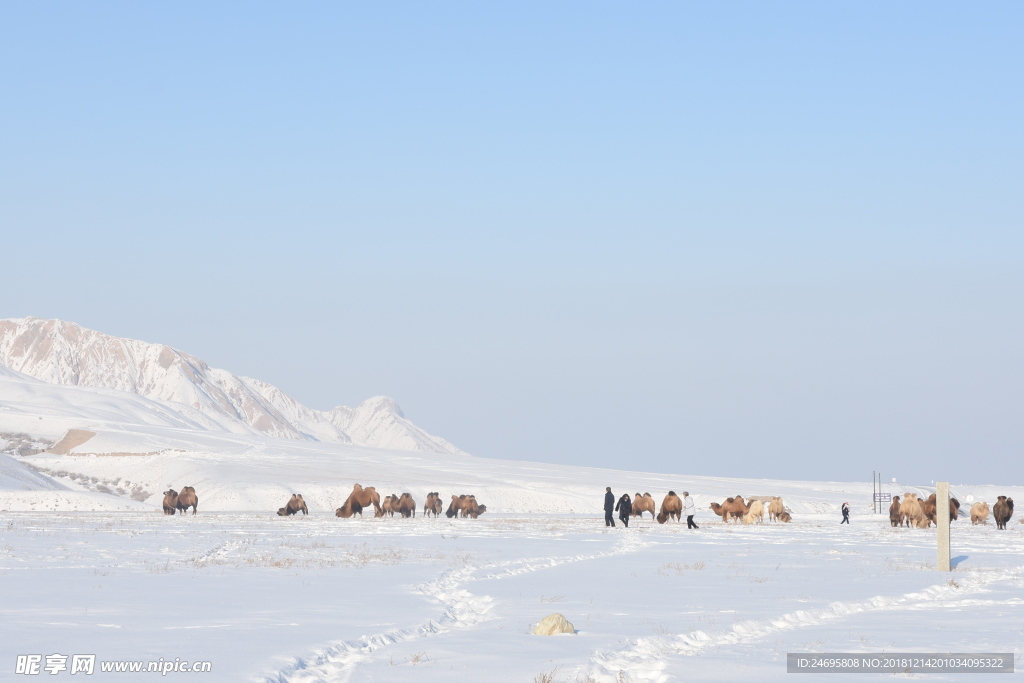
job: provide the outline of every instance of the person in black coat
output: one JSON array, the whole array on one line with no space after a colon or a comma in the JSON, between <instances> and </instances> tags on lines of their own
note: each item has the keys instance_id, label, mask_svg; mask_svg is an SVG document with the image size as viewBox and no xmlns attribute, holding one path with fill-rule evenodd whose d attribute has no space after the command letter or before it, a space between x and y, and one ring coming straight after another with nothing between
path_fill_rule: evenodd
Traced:
<instances>
[{"instance_id":1,"label":"person in black coat","mask_svg":"<svg viewBox=\"0 0 1024 683\"><path fill-rule=\"evenodd\" d=\"M613 514L615 503L615 499L610 487L606 487L606 491L604 505L606 526L615 527L613 516Z\"/></svg>"},{"instance_id":2,"label":"person in black coat","mask_svg":"<svg viewBox=\"0 0 1024 683\"><path fill-rule=\"evenodd\" d=\"M619 512L619 518L622 522L624 526L628 527L628 522L632 509L631 500L629 494L623 494L616 505L615 510Z\"/></svg>"},{"instance_id":3,"label":"person in black coat","mask_svg":"<svg viewBox=\"0 0 1024 683\"><path fill-rule=\"evenodd\" d=\"M849 506L848 502L844 502L841 509L843 517L843 519L840 524L844 523L849 524Z\"/></svg>"}]
</instances>

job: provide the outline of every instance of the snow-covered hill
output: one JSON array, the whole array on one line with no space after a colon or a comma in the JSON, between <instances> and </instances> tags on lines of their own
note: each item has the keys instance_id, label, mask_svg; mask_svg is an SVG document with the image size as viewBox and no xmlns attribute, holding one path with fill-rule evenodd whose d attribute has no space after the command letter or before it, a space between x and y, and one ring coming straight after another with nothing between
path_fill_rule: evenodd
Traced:
<instances>
[{"instance_id":1,"label":"snow-covered hill","mask_svg":"<svg viewBox=\"0 0 1024 683\"><path fill-rule=\"evenodd\" d=\"M29 318L0 320L0 365L50 384L100 388L139 395L164 406L163 412L175 412L188 428L261 435L289 439L322 441L391 449L465 455L460 449L443 439L429 434L404 417L395 400L381 396L370 398L355 408L339 406L327 412L310 409L270 384L211 367L198 358L168 346L115 337L81 327L73 322Z\"/></svg>"},{"instance_id":2,"label":"snow-covered hill","mask_svg":"<svg viewBox=\"0 0 1024 683\"><path fill-rule=\"evenodd\" d=\"M163 489L192 485L200 492L203 511L275 511L294 491L303 493L312 511L327 512L341 505L354 483L377 486L383 494L410 491L420 504L429 491L451 494L472 493L494 513L546 512L585 513L600 511L605 486L629 493L649 491L660 501L668 490L690 490L704 515L710 502L732 495L782 495L797 517L833 513L845 499L859 512L870 509L871 484L796 482L655 474L522 462L498 461L470 456L407 421L393 400L378 396L354 408L340 407L324 412L309 409L271 385L208 367L200 360L169 347L110 337L66 322L29 319L0 321L0 433L53 443L48 452L0 462L0 509L98 509L97 504L158 509ZM992 501L997 491L983 487L954 487L954 494ZM892 486L892 494L915 489ZM21 452L0 443L0 451Z\"/></svg>"},{"instance_id":3,"label":"snow-covered hill","mask_svg":"<svg viewBox=\"0 0 1024 683\"><path fill-rule=\"evenodd\" d=\"M98 490L91 490L73 483L63 484L50 477L32 469L9 455L0 452L0 512L15 510L44 512L51 511L150 511L152 507L129 497L108 495ZM0 447L5 439L0 438Z\"/></svg>"},{"instance_id":4,"label":"snow-covered hill","mask_svg":"<svg viewBox=\"0 0 1024 683\"><path fill-rule=\"evenodd\" d=\"M68 490L68 487L63 485L48 477L32 470L11 456L0 453L0 491L59 491Z\"/></svg>"}]
</instances>

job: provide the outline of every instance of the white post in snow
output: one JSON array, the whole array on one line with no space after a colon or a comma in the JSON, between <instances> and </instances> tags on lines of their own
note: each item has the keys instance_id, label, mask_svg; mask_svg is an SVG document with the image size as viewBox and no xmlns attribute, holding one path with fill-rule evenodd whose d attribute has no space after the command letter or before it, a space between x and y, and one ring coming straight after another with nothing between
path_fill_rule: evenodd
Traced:
<instances>
[{"instance_id":1,"label":"white post in snow","mask_svg":"<svg viewBox=\"0 0 1024 683\"><path fill-rule=\"evenodd\" d=\"M950 563L950 527L949 504L949 482L936 482L936 510L937 532L937 570L947 572L951 570Z\"/></svg>"}]
</instances>

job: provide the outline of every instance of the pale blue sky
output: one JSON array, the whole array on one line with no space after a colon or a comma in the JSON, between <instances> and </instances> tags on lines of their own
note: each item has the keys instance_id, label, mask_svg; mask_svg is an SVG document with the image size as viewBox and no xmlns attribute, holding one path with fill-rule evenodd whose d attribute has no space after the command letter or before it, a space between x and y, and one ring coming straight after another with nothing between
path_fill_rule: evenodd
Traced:
<instances>
[{"instance_id":1,"label":"pale blue sky","mask_svg":"<svg viewBox=\"0 0 1024 683\"><path fill-rule=\"evenodd\" d=\"M478 455L692 473L867 480L873 468L910 481L1024 482L1024 306L1024 83L1021 3L597 3L303 3L243 4L25 3L0 7L0 221L4 250L0 316L62 317L108 333L172 344L229 370L271 381L314 408L391 394L415 422Z\"/></svg>"}]
</instances>

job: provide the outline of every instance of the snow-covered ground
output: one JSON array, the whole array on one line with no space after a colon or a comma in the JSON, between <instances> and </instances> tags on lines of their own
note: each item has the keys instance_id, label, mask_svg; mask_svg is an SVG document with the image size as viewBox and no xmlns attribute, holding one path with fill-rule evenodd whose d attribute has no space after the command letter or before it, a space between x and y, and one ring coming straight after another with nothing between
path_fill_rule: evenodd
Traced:
<instances>
[{"instance_id":1,"label":"snow-covered ground","mask_svg":"<svg viewBox=\"0 0 1024 683\"><path fill-rule=\"evenodd\" d=\"M476 458L419 429L384 402L326 442L301 431L309 415L265 387L235 405L196 402L207 411L162 396L164 391L255 383L202 367L196 386L179 384L193 360L175 351L117 339L82 345L78 331L57 345L10 336L4 352L47 382L0 366L0 680L14 679L18 655L95 654L100 662L209 661L211 673L187 676L219 681L494 681L577 682L778 680L786 676L787 651L1024 652L1024 527L1014 518L1005 532L961 518L952 524L954 572L935 572L935 529L892 529L886 515L872 514L871 482L814 482L644 473L644 453L631 454L633 472ZM480 519L337 518L332 514L357 482L386 494L409 491L421 508L427 493L472 494L489 509ZM605 485L620 493L650 492L659 504L669 490L694 494L700 530L645 520L606 530L600 513ZM793 524L725 525L708 511L709 503L734 495L783 497ZM197 489L199 514L167 517L161 513L162 491L188 485ZM271 438L245 410L250 399L285 416L295 438ZM1024 501L1024 487L954 484L951 492L966 504L1007 495ZM570 636L532 636L530 627L552 612L564 613L578 631ZM275 514L293 492L303 494L311 515L283 519ZM885 484L886 492L929 494L932 484ZM95 372L90 387L74 372L84 356ZM854 524L838 526L841 502L851 503ZM134 680L131 674L96 671L92 680Z\"/></svg>"},{"instance_id":2,"label":"snow-covered ground","mask_svg":"<svg viewBox=\"0 0 1024 683\"><path fill-rule=\"evenodd\" d=\"M891 529L883 516L854 515L851 526L839 526L834 516L807 514L790 524L727 526L702 512L700 531L646 521L608 531L599 516L564 514L489 514L477 519L339 519L325 513L295 518L249 513L210 513L170 518L155 512L0 512L0 585L0 662L7 680L18 654L96 654L99 660L201 660L213 663L207 681L539 681L560 681L783 680L787 651L1024 652L1024 526L1013 523L1006 532L960 520L952 525L954 572L934 572L935 530ZM530 636L531 627L551 612L562 612L578 630L574 636ZM125 675L95 673L95 680L125 680ZM931 675L927 680L952 680L956 675Z\"/></svg>"},{"instance_id":3,"label":"snow-covered ground","mask_svg":"<svg viewBox=\"0 0 1024 683\"><path fill-rule=\"evenodd\" d=\"M634 681L782 679L787 651L1024 652L1024 526L1013 521L1005 532L959 519L952 526L955 572L935 572L935 530L892 529L885 515L871 515L870 482L806 482L659 474L492 460L472 456L379 449L192 429L172 422L131 420L132 395L59 386L70 408L54 402L46 387L29 387L37 403L9 401L7 415L0 414L1 449L60 440L67 427L96 433L66 453L0 455L0 679L12 674L18 654L95 654L99 661L209 661L208 681L446 681L466 675L480 681ZM385 493L411 491L421 508L426 492L473 493L489 510L479 519L339 519L332 514L356 481ZM694 494L701 530L646 520L608 531L599 513L606 484L618 494L650 491L658 502L670 488ZM781 495L794 518L793 524L724 525L707 509L709 502L733 495ZM166 517L159 510L164 488L194 485L199 496L199 515ZM952 491L965 502L1007 495L1024 500L1024 488L956 484ZM552 612L564 613L578 631L573 636L533 637L530 627ZM292 492L303 493L312 515L282 519L274 514ZM854 509L853 525L839 526L838 506L847 499ZM886 485L890 491L928 493L930 486ZM127 680L130 674L95 672L95 680Z\"/></svg>"}]
</instances>

